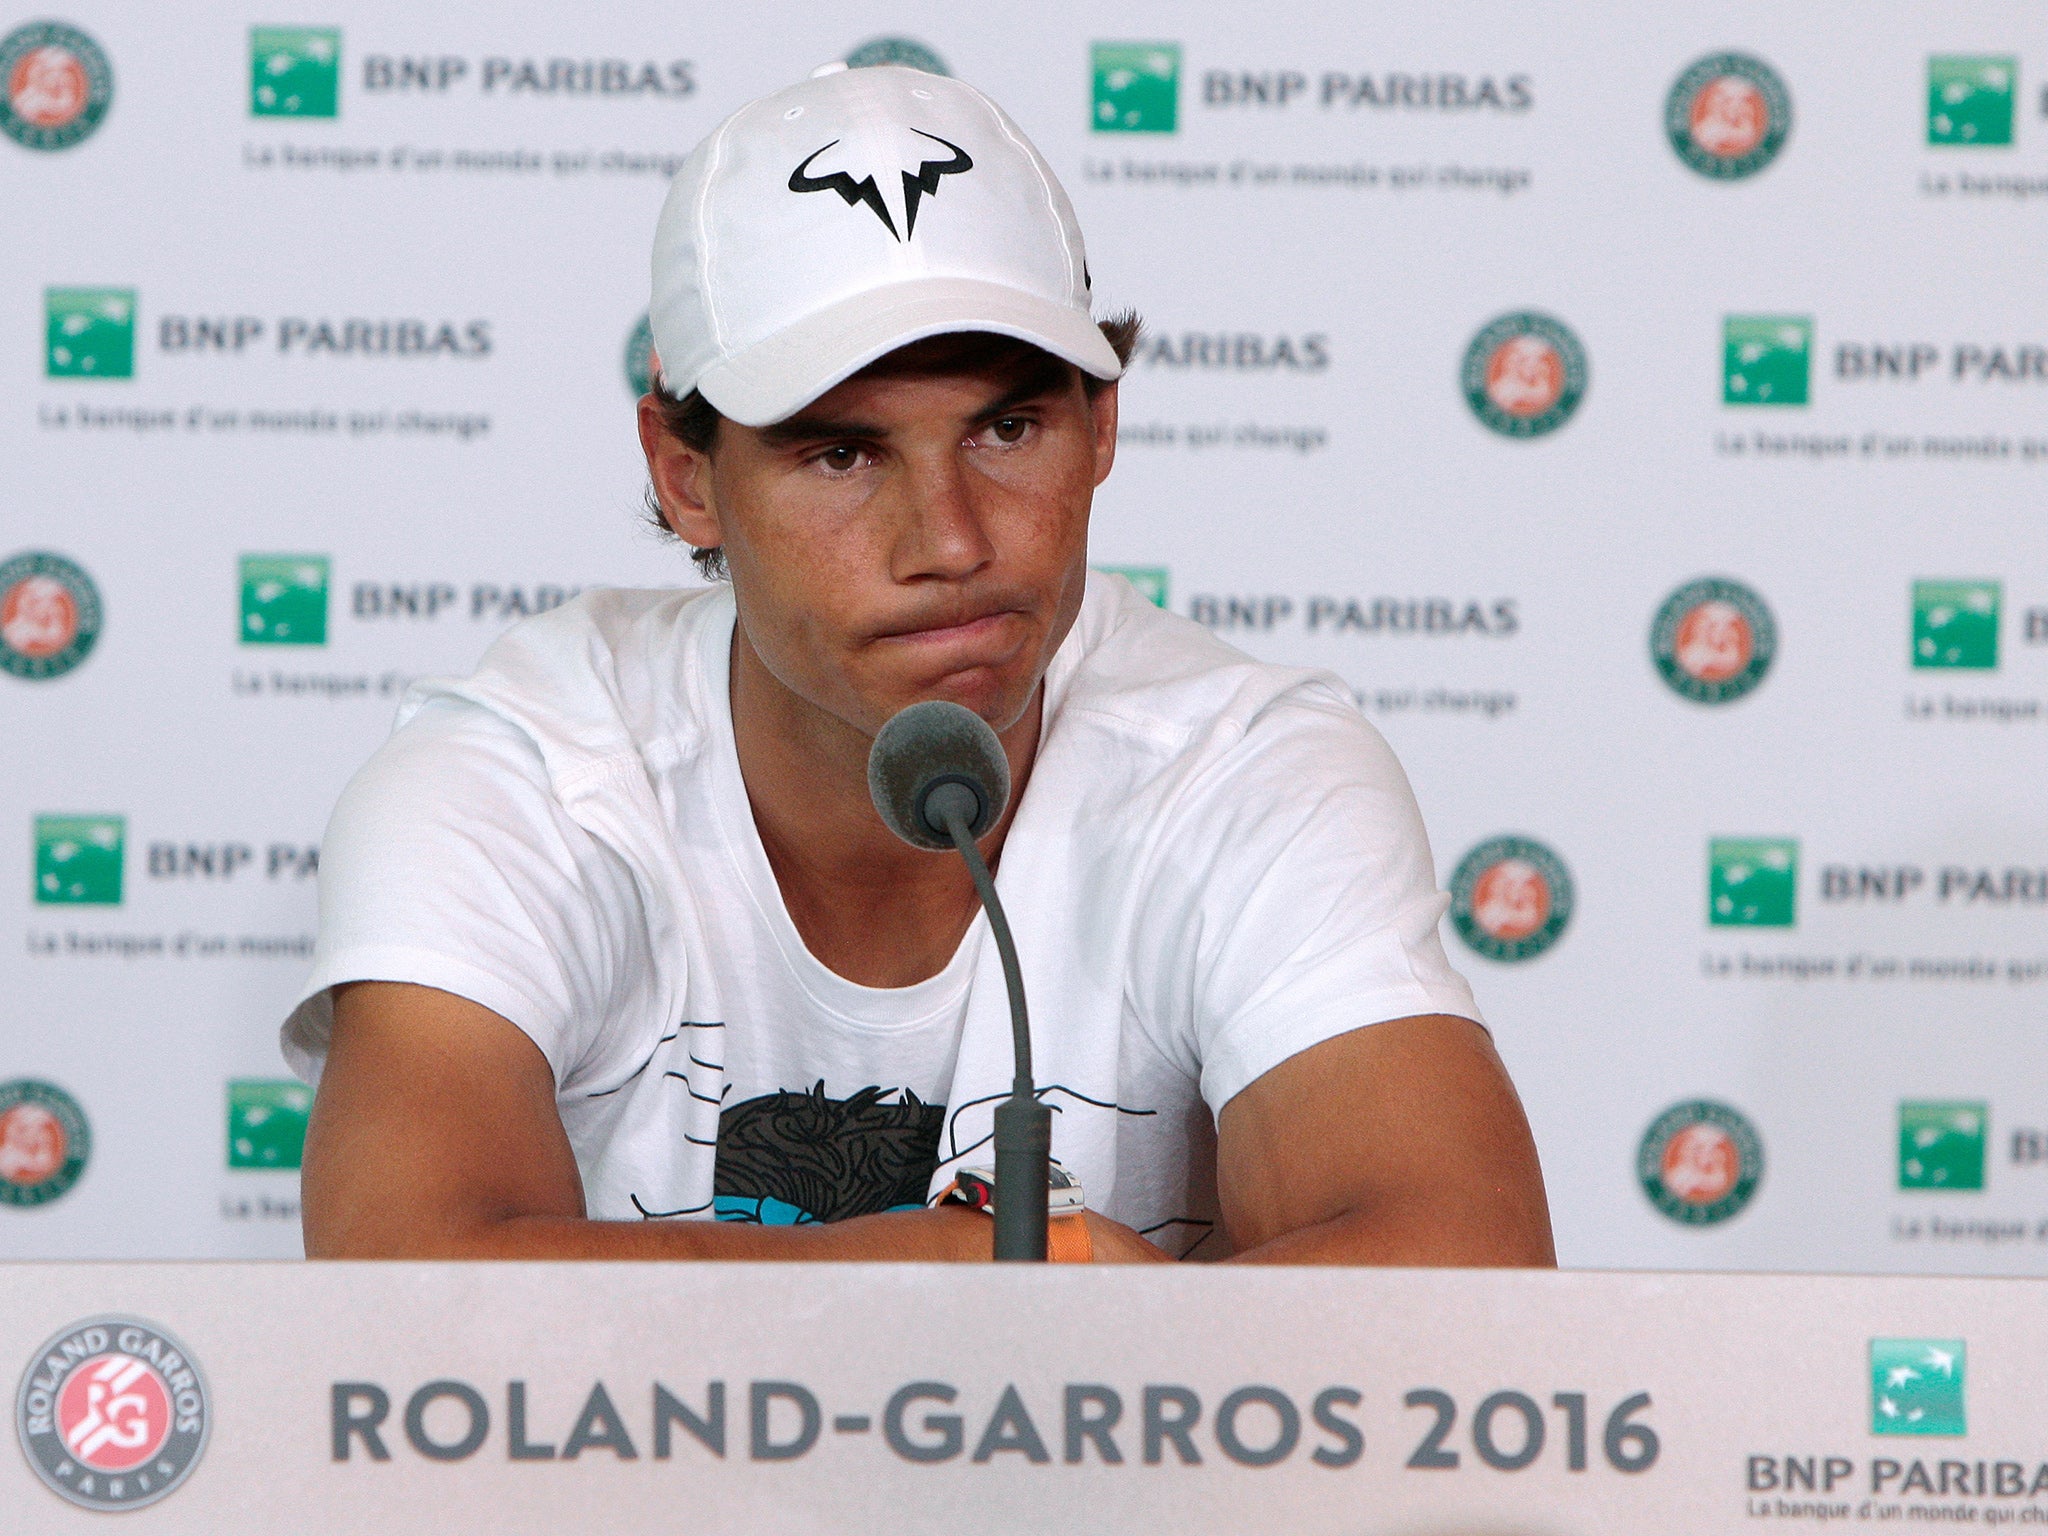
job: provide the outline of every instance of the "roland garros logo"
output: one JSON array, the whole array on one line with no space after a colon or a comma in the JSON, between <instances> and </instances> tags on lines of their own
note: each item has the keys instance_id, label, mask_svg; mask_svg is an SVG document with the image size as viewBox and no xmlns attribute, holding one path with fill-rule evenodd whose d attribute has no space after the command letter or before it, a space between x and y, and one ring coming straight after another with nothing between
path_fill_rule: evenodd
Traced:
<instances>
[{"instance_id":1,"label":"roland garros logo","mask_svg":"<svg viewBox=\"0 0 2048 1536\"><path fill-rule=\"evenodd\" d=\"M1563 324L1547 315L1526 312L1507 314L1493 321L1474 338L1464 356L1460 380L1468 404L1485 427L1510 438L1529 438L1544 435L1563 425L1578 407L1586 389L1588 374L1586 355L1576 336Z\"/></svg>"},{"instance_id":2,"label":"roland garros logo","mask_svg":"<svg viewBox=\"0 0 2048 1536\"><path fill-rule=\"evenodd\" d=\"M1573 904L1573 885L1563 861L1547 846L1526 837L1504 836L1484 842L1467 854L1452 874L1450 918L1464 942L1483 957L1502 962L1520 961L1542 954L1557 943L1569 921Z\"/></svg>"},{"instance_id":3,"label":"roland garros logo","mask_svg":"<svg viewBox=\"0 0 2048 1536\"><path fill-rule=\"evenodd\" d=\"M133 1317L105 1316L78 1322L49 1339L29 1365L17 1394L16 1427L28 1461L47 1486L71 1503L96 1511L121 1511L149 1505L169 1494L189 1475L204 1450L211 1422L206 1386L187 1350L163 1330Z\"/></svg>"},{"instance_id":4,"label":"roland garros logo","mask_svg":"<svg viewBox=\"0 0 2048 1536\"><path fill-rule=\"evenodd\" d=\"M1792 125L1791 97L1781 78L1761 60L1739 53L1723 53L1699 59L1678 78L1666 99L1665 122L1667 135L1680 160L1697 173L1710 178L1731 180L1749 177L1770 164L1781 151Z\"/></svg>"},{"instance_id":5,"label":"roland garros logo","mask_svg":"<svg viewBox=\"0 0 2048 1536\"><path fill-rule=\"evenodd\" d=\"M1751 1202L1763 1174L1762 1142L1751 1123L1738 1111L1715 1101L1700 1100L1677 1104L1656 1119L1644 1135L1638 1151L1638 1178L1652 1205L1672 1220L1688 1226L1713 1225L1732 1218Z\"/></svg>"},{"instance_id":6,"label":"roland garros logo","mask_svg":"<svg viewBox=\"0 0 2048 1536\"><path fill-rule=\"evenodd\" d=\"M36 150L61 150L92 135L105 115L112 96L112 71L106 55L88 35L61 22L37 21L17 28L0 39L0 131L19 144Z\"/></svg>"},{"instance_id":7,"label":"roland garros logo","mask_svg":"<svg viewBox=\"0 0 2048 1536\"><path fill-rule=\"evenodd\" d=\"M1727 578L1706 578L1689 583L1671 594L1659 609L1652 626L1649 649L1659 674L1671 689L1687 699L1704 704L1723 704L1743 697L1760 685L1774 658L1778 639L1771 612L1754 590Z\"/></svg>"},{"instance_id":8,"label":"roland garros logo","mask_svg":"<svg viewBox=\"0 0 2048 1536\"><path fill-rule=\"evenodd\" d=\"M102 618L99 592L86 572L72 561L49 552L29 551L0 562L0 671L28 680L45 680L68 673L85 659L99 636Z\"/></svg>"}]
</instances>

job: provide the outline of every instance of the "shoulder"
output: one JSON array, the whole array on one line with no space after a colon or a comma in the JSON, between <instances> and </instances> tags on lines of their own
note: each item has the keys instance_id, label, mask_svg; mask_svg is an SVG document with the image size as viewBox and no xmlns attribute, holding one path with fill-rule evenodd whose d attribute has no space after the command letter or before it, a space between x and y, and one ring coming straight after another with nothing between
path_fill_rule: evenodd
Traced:
<instances>
[{"instance_id":1,"label":"shoulder","mask_svg":"<svg viewBox=\"0 0 2048 1536\"><path fill-rule=\"evenodd\" d=\"M394 744L432 713L438 720L426 733L434 750L473 755L509 730L525 739L548 779L561 789L625 760L639 761L687 753L704 733L706 696L701 661L711 640L722 653L721 620L729 628L733 606L729 589L596 589L511 628L487 651L473 674L462 679L427 679L415 684L400 709Z\"/></svg>"},{"instance_id":2,"label":"shoulder","mask_svg":"<svg viewBox=\"0 0 2048 1536\"><path fill-rule=\"evenodd\" d=\"M1155 607L1120 577L1093 575L1074 638L1072 661L1051 680L1054 730L1102 746L1113 740L1122 755L1160 771L1191 773L1400 772L1382 737L1360 712L1349 686L1331 672L1260 662L1224 642L1199 623Z\"/></svg>"}]
</instances>

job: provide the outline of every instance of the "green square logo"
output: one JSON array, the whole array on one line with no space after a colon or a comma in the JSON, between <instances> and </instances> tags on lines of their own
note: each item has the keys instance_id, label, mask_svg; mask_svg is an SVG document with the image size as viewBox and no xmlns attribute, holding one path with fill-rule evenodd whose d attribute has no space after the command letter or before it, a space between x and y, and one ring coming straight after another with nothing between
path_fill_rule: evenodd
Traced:
<instances>
[{"instance_id":1,"label":"green square logo","mask_svg":"<svg viewBox=\"0 0 2048 1536\"><path fill-rule=\"evenodd\" d=\"M1795 839L1713 839L1710 844L1709 893L1709 921L1712 926L1788 927L1795 925L1798 851Z\"/></svg>"},{"instance_id":2,"label":"green square logo","mask_svg":"<svg viewBox=\"0 0 2048 1536\"><path fill-rule=\"evenodd\" d=\"M240 559L240 640L246 644L324 645L326 641L329 574L329 559L323 555L243 555Z\"/></svg>"},{"instance_id":3,"label":"green square logo","mask_svg":"<svg viewBox=\"0 0 2048 1536\"><path fill-rule=\"evenodd\" d=\"M102 815L39 815L34 822L34 900L39 904L120 905L123 898L125 817Z\"/></svg>"},{"instance_id":4,"label":"green square logo","mask_svg":"<svg viewBox=\"0 0 2048 1536\"><path fill-rule=\"evenodd\" d=\"M1102 573L1124 577L1143 597L1164 610L1169 606L1169 570L1161 567L1098 566L1093 568Z\"/></svg>"},{"instance_id":5,"label":"green square logo","mask_svg":"<svg viewBox=\"0 0 2048 1536\"><path fill-rule=\"evenodd\" d=\"M46 288L46 376L52 378L132 378L134 370L134 328L137 303L135 290L90 288Z\"/></svg>"},{"instance_id":6,"label":"green square logo","mask_svg":"<svg viewBox=\"0 0 2048 1536\"><path fill-rule=\"evenodd\" d=\"M252 115L334 119L338 114L341 32L334 28L282 27L253 27L250 34L251 82L250 108Z\"/></svg>"},{"instance_id":7,"label":"green square logo","mask_svg":"<svg viewBox=\"0 0 2048 1536\"><path fill-rule=\"evenodd\" d=\"M1808 404L1813 321L1807 317L1729 316L1724 318L1724 403L1729 405L1802 406Z\"/></svg>"},{"instance_id":8,"label":"green square logo","mask_svg":"<svg viewBox=\"0 0 2048 1536\"><path fill-rule=\"evenodd\" d=\"M1941 668L1991 670L1997 668L2002 584L1987 580L1932 580L1913 583L1912 665L1916 668Z\"/></svg>"},{"instance_id":9,"label":"green square logo","mask_svg":"<svg viewBox=\"0 0 2048 1536\"><path fill-rule=\"evenodd\" d=\"M1931 1189L1978 1191L1984 1190L1989 1107L1983 1102L1902 1102L1899 1106L1899 1188L1906 1191Z\"/></svg>"},{"instance_id":10,"label":"green square logo","mask_svg":"<svg viewBox=\"0 0 2048 1536\"><path fill-rule=\"evenodd\" d=\"M1967 1434L1965 1400L1966 1346L1960 1339L1871 1339L1870 1344L1872 1434L1884 1435L1962 1436Z\"/></svg>"},{"instance_id":11,"label":"green square logo","mask_svg":"<svg viewBox=\"0 0 2048 1536\"><path fill-rule=\"evenodd\" d=\"M2010 146L2013 140L2017 86L2017 58L2008 57L1964 56L1932 56L1928 63L1927 143L1931 146Z\"/></svg>"},{"instance_id":12,"label":"green square logo","mask_svg":"<svg viewBox=\"0 0 2048 1536\"><path fill-rule=\"evenodd\" d=\"M1177 43L1104 43L1092 44L1093 112L1092 127L1099 132L1174 133L1177 129L1181 50Z\"/></svg>"},{"instance_id":13,"label":"green square logo","mask_svg":"<svg viewBox=\"0 0 2048 1536\"><path fill-rule=\"evenodd\" d=\"M233 1080L227 1084L227 1165L230 1169L299 1170L314 1092L296 1080Z\"/></svg>"}]
</instances>

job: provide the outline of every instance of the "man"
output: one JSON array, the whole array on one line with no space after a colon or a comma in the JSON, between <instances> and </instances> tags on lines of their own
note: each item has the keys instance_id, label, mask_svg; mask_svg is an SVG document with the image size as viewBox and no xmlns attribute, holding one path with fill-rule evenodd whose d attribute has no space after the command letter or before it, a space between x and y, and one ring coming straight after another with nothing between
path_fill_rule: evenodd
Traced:
<instances>
[{"instance_id":1,"label":"man","mask_svg":"<svg viewBox=\"0 0 2048 1536\"><path fill-rule=\"evenodd\" d=\"M699 146L672 186L656 237L652 320L663 385L640 403L640 430L660 517L729 583L701 592L598 592L508 632L469 681L424 685L338 807L323 850L321 950L284 1042L295 1067L320 1082L305 1160L305 1237L312 1256L986 1259L990 1224L977 1209L937 1202L960 1172L988 1162L991 1111L1010 1083L1010 1035L999 963L962 861L897 842L869 803L864 764L878 728L908 703L942 697L972 708L999 733L1017 789L981 849L997 868L1032 999L1039 1094L1055 1111L1053 1154L1081 1183L1093 1258L1503 1264L1552 1261L1542 1184L1519 1104L1435 933L1444 904L1401 770L1334 678L1259 665L1086 568L1088 508L1115 455L1118 377L1136 327L1094 323L1079 228L1049 167L997 107L960 82L892 67L821 75L739 111Z\"/></svg>"}]
</instances>

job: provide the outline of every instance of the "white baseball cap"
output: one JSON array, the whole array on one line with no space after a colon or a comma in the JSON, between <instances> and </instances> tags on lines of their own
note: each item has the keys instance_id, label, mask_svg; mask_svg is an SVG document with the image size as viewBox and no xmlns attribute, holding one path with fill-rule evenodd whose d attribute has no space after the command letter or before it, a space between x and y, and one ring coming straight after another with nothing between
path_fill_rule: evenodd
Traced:
<instances>
[{"instance_id":1,"label":"white baseball cap","mask_svg":"<svg viewBox=\"0 0 2048 1536\"><path fill-rule=\"evenodd\" d=\"M779 422L884 354L922 337L986 330L1032 343L1102 380L1118 378L1122 365L1090 315L1090 284L1082 237L1069 200L1041 155L993 101L960 81L903 67L827 68L811 79L740 108L696 147L672 182L658 223L652 259L651 329L666 389L679 398L695 388L724 415L748 427Z\"/></svg>"}]
</instances>

